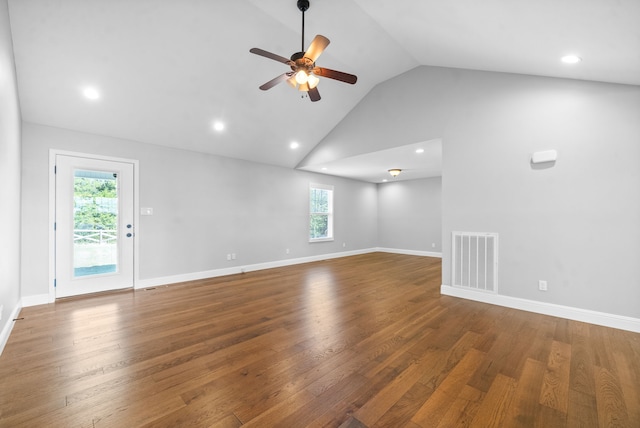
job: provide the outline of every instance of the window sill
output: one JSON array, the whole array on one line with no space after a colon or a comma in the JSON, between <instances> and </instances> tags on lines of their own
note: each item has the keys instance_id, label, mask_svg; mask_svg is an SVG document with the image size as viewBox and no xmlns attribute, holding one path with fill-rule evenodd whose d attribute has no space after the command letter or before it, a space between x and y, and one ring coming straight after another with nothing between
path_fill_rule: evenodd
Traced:
<instances>
[{"instance_id":1,"label":"window sill","mask_svg":"<svg viewBox=\"0 0 640 428\"><path fill-rule=\"evenodd\" d=\"M334 241L334 238L332 237L330 238L321 238L309 239L309 243L322 242L327 242Z\"/></svg>"}]
</instances>

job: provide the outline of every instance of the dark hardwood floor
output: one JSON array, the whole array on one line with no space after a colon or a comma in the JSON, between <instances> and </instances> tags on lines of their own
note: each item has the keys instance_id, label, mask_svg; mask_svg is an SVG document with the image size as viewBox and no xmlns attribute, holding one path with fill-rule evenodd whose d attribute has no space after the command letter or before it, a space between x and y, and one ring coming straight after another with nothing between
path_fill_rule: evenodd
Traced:
<instances>
[{"instance_id":1,"label":"dark hardwood floor","mask_svg":"<svg viewBox=\"0 0 640 428\"><path fill-rule=\"evenodd\" d=\"M381 253L363 255L154 288L62 300L53 304L23 309L0 360L0 427L301 427L311 426L348 427L640 427L640 334L509 309L440 295L441 270L440 259Z\"/></svg>"}]
</instances>

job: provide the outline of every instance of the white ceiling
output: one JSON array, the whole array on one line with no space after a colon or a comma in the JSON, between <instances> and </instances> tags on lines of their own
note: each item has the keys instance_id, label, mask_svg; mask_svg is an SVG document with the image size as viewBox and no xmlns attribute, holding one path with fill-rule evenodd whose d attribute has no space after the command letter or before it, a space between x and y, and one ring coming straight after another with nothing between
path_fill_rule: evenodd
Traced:
<instances>
[{"instance_id":1,"label":"white ceiling","mask_svg":"<svg viewBox=\"0 0 640 428\"><path fill-rule=\"evenodd\" d=\"M24 121L293 168L325 137L374 86L421 64L570 78L640 85L640 0L466 0L446 1L424 0L312 0L306 16L306 46L316 33L330 38L331 44L317 61L318 65L358 75L356 86L322 78L318 88L323 99L314 104L284 83L266 92L257 87L287 70L286 65L248 53L254 46L287 57L301 48L301 15L293 0L9 0L21 108ZM383 163L403 155L406 166L415 164L415 141L397 141L398 149L342 160L332 165L311 166L306 169L380 183L379 171L394 167ZM80 95L84 85L95 85L103 95L98 101L88 101ZM425 176L434 173L425 162L400 177ZM558 58L567 53L579 54L584 62L571 66L561 63ZM227 128L220 134L211 129L213 120L223 120ZM301 143L296 151L288 148L292 140Z\"/></svg>"},{"instance_id":2,"label":"white ceiling","mask_svg":"<svg viewBox=\"0 0 640 428\"><path fill-rule=\"evenodd\" d=\"M442 143L440 139L410 144L337 160L332 162L302 167L300 169L375 183L409 180L423 178L437 177L442 175ZM394 178L390 176L388 169L402 169L400 175Z\"/></svg>"}]
</instances>

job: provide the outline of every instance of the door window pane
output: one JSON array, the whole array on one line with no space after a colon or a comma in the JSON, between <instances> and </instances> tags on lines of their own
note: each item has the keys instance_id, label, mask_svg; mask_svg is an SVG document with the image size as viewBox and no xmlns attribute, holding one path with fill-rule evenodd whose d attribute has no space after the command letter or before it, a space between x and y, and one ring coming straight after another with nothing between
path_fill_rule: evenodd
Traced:
<instances>
[{"instance_id":1,"label":"door window pane","mask_svg":"<svg viewBox=\"0 0 640 428\"><path fill-rule=\"evenodd\" d=\"M118 222L118 191L117 174L113 172L74 170L74 240L73 263L74 277L81 277L89 275L105 274L117 272L118 256L117 228Z\"/></svg>"}]
</instances>

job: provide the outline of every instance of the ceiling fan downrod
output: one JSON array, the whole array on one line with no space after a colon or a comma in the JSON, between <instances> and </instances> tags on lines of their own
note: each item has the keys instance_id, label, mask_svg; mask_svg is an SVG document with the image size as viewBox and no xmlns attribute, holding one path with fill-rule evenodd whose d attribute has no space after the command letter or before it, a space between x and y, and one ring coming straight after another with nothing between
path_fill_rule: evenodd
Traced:
<instances>
[{"instance_id":1,"label":"ceiling fan downrod","mask_svg":"<svg viewBox=\"0 0 640 428\"><path fill-rule=\"evenodd\" d=\"M298 0L297 5L298 9L302 12L302 33L301 52L305 52L304 46L305 20L305 11L309 9L310 5L310 4L309 0Z\"/></svg>"}]
</instances>

